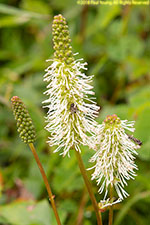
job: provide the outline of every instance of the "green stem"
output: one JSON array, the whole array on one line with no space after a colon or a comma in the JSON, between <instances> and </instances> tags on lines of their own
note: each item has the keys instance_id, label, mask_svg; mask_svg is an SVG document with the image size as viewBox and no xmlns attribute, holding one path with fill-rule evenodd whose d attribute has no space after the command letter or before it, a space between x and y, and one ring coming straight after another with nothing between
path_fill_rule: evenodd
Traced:
<instances>
[{"instance_id":1,"label":"green stem","mask_svg":"<svg viewBox=\"0 0 150 225\"><path fill-rule=\"evenodd\" d=\"M109 225L112 225L113 223L113 206L110 206L109 209ZM113 187L114 186L110 185L110 202L112 200L113 196Z\"/></svg>"},{"instance_id":2,"label":"green stem","mask_svg":"<svg viewBox=\"0 0 150 225\"><path fill-rule=\"evenodd\" d=\"M86 186L91 200L93 205L93 207L95 211L97 219L97 223L98 225L102 225L102 221L101 212L99 210L98 205L92 190L92 186L87 176L86 170L83 163L81 156L79 152L75 150L76 156L80 170L84 180Z\"/></svg>"},{"instance_id":3,"label":"green stem","mask_svg":"<svg viewBox=\"0 0 150 225\"><path fill-rule=\"evenodd\" d=\"M48 180L45 173L44 169L36 152L36 150L32 142L31 144L30 142L29 146L33 154L39 168L45 184L49 197L56 219L58 225L61 225L60 219L57 211L54 199L54 195L52 193L50 186L48 182Z\"/></svg>"}]
</instances>

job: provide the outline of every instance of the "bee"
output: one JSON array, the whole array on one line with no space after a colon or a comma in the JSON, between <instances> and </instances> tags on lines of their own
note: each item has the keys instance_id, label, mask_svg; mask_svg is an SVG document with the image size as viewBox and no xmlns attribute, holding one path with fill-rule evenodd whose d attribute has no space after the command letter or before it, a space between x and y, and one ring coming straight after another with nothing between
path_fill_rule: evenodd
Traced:
<instances>
[{"instance_id":1,"label":"bee","mask_svg":"<svg viewBox=\"0 0 150 225\"><path fill-rule=\"evenodd\" d=\"M76 107L74 103L71 103L70 108L71 114L73 114L77 112L77 105Z\"/></svg>"},{"instance_id":2,"label":"bee","mask_svg":"<svg viewBox=\"0 0 150 225\"><path fill-rule=\"evenodd\" d=\"M133 141L140 146L142 145L142 142L138 139L137 139L134 137L128 134L127 134L129 139Z\"/></svg>"}]
</instances>

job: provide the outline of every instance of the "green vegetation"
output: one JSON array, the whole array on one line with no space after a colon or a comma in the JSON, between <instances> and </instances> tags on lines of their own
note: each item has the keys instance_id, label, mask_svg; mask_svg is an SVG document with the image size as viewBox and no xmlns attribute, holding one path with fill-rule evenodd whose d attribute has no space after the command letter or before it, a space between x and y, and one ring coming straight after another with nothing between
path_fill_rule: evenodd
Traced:
<instances>
[{"instance_id":1,"label":"green vegetation","mask_svg":"<svg viewBox=\"0 0 150 225\"><path fill-rule=\"evenodd\" d=\"M53 16L60 13L65 16L68 22L74 52L79 52L78 58L84 58L88 63L88 74L94 74L94 87L98 104L101 108L97 121L101 122L107 115L114 113L122 119L135 120L136 131L134 136L143 142L142 146L138 151L139 155L136 161L139 169L135 180L130 180L126 189L130 196L121 203L115 206L114 213L115 225L149 225L150 217L149 209L150 205L150 89L150 15L148 6L83 6L77 5L75 0L19 0L1 0L0 7L0 119L0 225L56 225L53 213L50 209L47 194L40 173L29 149L18 137L16 125L12 112L10 100L12 96L19 96L26 105L36 128L37 138L35 145L40 159L46 172L52 188L61 220L64 225L96 225L96 219L78 167L74 151L71 152L71 157L62 158L58 153L53 153L54 148L50 148L46 143L49 133L44 129L46 110L42 108L42 101L47 98L42 94L46 89L46 85L43 81L44 71L51 62L44 62L53 56L52 39L52 31L51 27ZM82 147L82 156L86 168L93 166L88 161L93 152L86 147ZM107 224L108 210L103 215L104 225ZM93 181L94 191L97 194L98 187ZM101 199L100 195L96 194L97 201ZM88 171L89 176L92 171Z\"/></svg>"}]
</instances>

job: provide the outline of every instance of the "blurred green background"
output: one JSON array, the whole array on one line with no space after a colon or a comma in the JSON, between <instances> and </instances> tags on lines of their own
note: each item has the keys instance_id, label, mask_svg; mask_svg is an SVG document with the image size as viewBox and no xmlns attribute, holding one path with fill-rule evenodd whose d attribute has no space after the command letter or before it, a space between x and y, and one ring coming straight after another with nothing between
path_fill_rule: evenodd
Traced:
<instances>
[{"instance_id":1,"label":"blurred green background","mask_svg":"<svg viewBox=\"0 0 150 225\"><path fill-rule=\"evenodd\" d=\"M61 13L65 16L68 22L74 52L79 52L78 56L88 62L88 69L87 74L95 74L93 83L98 103L101 107L98 122L102 121L106 115L115 113L122 119L135 120L136 131L134 136L140 139L143 143L136 161L139 168L136 179L130 181L126 190L131 196L115 207L115 225L150 225L150 121L150 6L144 6L81 6L76 4L76 0L0 0L0 125L0 225L57 225L52 211L49 211L49 204L46 191L40 174L28 146L22 143L18 136L10 105L10 98L14 95L18 95L26 104L37 130L37 140L35 144L40 158L43 164L52 187L53 192L56 196L56 200L63 224L68 225L96 225L96 218L78 168L74 152L71 152L71 158L63 158L58 154L53 154L51 149L46 144L49 135L44 129L45 124L44 117L47 113L42 108L42 101L47 98L42 94L47 87L43 80L44 71L49 64L44 61L53 56L51 24L54 15ZM82 156L86 167L92 166L88 161L93 152L84 147L82 152ZM107 224L108 211L103 214L104 225ZM97 193L98 188L95 181L93 190ZM98 202L102 196L96 194Z\"/></svg>"}]
</instances>

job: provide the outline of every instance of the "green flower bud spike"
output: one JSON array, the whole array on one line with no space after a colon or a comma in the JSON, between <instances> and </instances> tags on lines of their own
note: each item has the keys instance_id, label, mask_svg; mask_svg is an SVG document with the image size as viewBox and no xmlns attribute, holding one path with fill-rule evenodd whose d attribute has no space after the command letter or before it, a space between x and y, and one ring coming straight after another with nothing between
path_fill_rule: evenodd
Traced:
<instances>
[{"instance_id":1,"label":"green flower bud spike","mask_svg":"<svg viewBox=\"0 0 150 225\"><path fill-rule=\"evenodd\" d=\"M35 129L33 125L32 120L26 107L22 101L18 96L13 96L11 99L12 107L15 118L17 122L18 131L22 140L29 145L40 171L46 188L48 193L49 199L51 202L52 208L54 212L57 223L57 225L61 225L61 222L59 217L54 199L54 195L52 193L48 180L43 167L38 156L35 148L33 144L33 143L35 140Z\"/></svg>"},{"instance_id":2,"label":"green flower bud spike","mask_svg":"<svg viewBox=\"0 0 150 225\"><path fill-rule=\"evenodd\" d=\"M13 96L11 99L12 107L13 111L17 124L18 129L17 130L19 133L20 138L21 138L24 143L32 143L34 142L36 137L35 136L35 129L32 120L26 107L22 101L18 96Z\"/></svg>"},{"instance_id":3,"label":"green flower bud spike","mask_svg":"<svg viewBox=\"0 0 150 225\"><path fill-rule=\"evenodd\" d=\"M60 13L59 15L55 16L53 22L52 27L53 41L55 53L54 54L54 58L63 62L67 64L71 64L74 60L72 49L71 45L70 44L71 40L69 36L69 30L67 25L66 20Z\"/></svg>"}]
</instances>

